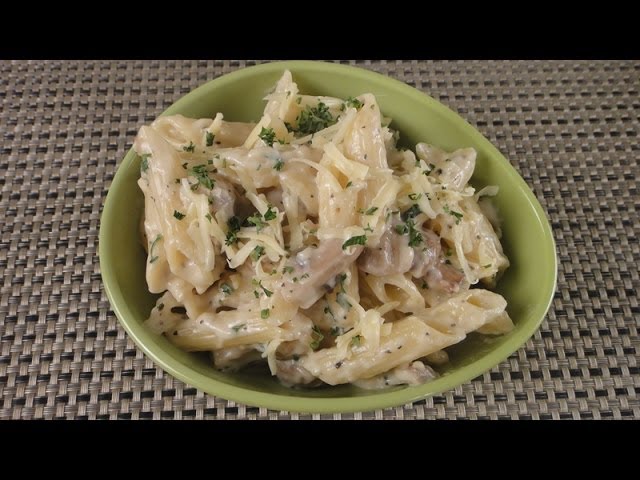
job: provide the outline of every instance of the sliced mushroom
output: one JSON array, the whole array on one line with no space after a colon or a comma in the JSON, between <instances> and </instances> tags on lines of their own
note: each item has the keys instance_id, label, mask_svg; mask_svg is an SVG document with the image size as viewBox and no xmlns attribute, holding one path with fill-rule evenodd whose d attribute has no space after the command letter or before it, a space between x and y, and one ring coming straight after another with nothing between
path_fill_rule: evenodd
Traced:
<instances>
[{"instance_id":1,"label":"sliced mushroom","mask_svg":"<svg viewBox=\"0 0 640 480\"><path fill-rule=\"evenodd\" d=\"M221 212L224 217L225 222L234 215L234 210L236 199L236 193L234 187L229 183L223 179L218 177L215 180L214 186L211 191L211 197L213 201L211 208L215 213Z\"/></svg>"},{"instance_id":2,"label":"sliced mushroom","mask_svg":"<svg viewBox=\"0 0 640 480\"><path fill-rule=\"evenodd\" d=\"M276 373L277 377L283 385L288 387L299 386L315 386L315 384L320 384L321 382L307 370L295 359L289 360L277 360L276 363L277 368Z\"/></svg>"},{"instance_id":3,"label":"sliced mushroom","mask_svg":"<svg viewBox=\"0 0 640 480\"><path fill-rule=\"evenodd\" d=\"M426 230L419 226L415 226L416 230L422 235L423 241L414 248L415 254L411 268L411 273L413 277L418 278L424 277L430 270L437 266L441 252L440 237L434 232L430 230Z\"/></svg>"},{"instance_id":4,"label":"sliced mushroom","mask_svg":"<svg viewBox=\"0 0 640 480\"><path fill-rule=\"evenodd\" d=\"M409 247L408 242L408 237L404 235L400 235L393 230L394 225L390 223L389 227L381 237L378 247L366 248L358 260L358 265L361 270L372 275L381 276L406 273L415 262L415 253L413 248Z\"/></svg>"},{"instance_id":5,"label":"sliced mushroom","mask_svg":"<svg viewBox=\"0 0 640 480\"><path fill-rule=\"evenodd\" d=\"M433 268L428 271L425 280L429 288L444 291L448 293L454 293L458 291L462 282L465 278L463 273L450 265L443 262L440 262Z\"/></svg>"},{"instance_id":6,"label":"sliced mushroom","mask_svg":"<svg viewBox=\"0 0 640 480\"><path fill-rule=\"evenodd\" d=\"M416 246L410 247L408 235L400 235L395 230L396 225L401 224L397 216L394 220L390 222L377 247L366 248L358 260L358 265L361 270L372 275L380 276L409 273L415 278L423 278L430 288L451 293L458 291L464 275L446 262L442 255L441 241L439 236L434 232L419 225L413 227L422 235L422 241Z\"/></svg>"},{"instance_id":7,"label":"sliced mushroom","mask_svg":"<svg viewBox=\"0 0 640 480\"><path fill-rule=\"evenodd\" d=\"M286 275L286 279L282 286L282 295L286 301L297 304L304 309L309 308L326 293L325 286L340 273L346 270L349 265L356 260L363 250L362 246L356 246L351 253L342 249L343 240L338 239L329 239L321 242L317 248L309 247L302 250L292 257L287 263L287 267L292 267L294 271Z\"/></svg>"}]
</instances>

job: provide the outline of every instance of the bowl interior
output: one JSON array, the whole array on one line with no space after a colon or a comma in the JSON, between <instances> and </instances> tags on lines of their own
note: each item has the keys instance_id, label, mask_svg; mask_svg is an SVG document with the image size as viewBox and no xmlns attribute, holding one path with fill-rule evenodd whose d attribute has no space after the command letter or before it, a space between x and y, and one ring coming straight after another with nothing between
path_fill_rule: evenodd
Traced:
<instances>
[{"instance_id":1,"label":"bowl interior","mask_svg":"<svg viewBox=\"0 0 640 480\"><path fill-rule=\"evenodd\" d=\"M366 70L326 63L293 61L267 64L238 71L205 84L176 102L162 115L179 114L192 117L213 117L216 112L223 112L226 120L246 121L259 119L264 105L263 97L287 68L291 70L302 93L346 97L368 92L375 94L385 115L393 118L392 126L401 132L401 141L407 146L424 140L447 150L471 146L478 151L477 167L471 182L476 189L488 185L498 185L501 191L493 200L503 221L503 247L512 264L499 282L497 290L508 301L508 311L517 327L509 334L498 338L471 334L464 342L448 349L452 362L440 371L441 377L423 386L398 388L379 392L365 391L349 385L312 390L298 390L283 387L262 368L228 375L215 370L206 355L184 353L162 337L150 333L142 326L156 298L147 291L145 276L145 254L138 240L138 222L142 213L143 197L136 183L139 176L139 159L132 151L127 154L119 168L108 194L101 222L100 239L100 259L104 285L116 315L137 344L169 373L209 393L248 404L293 411L334 412L361 411L407 403L421 397L452 388L479 375L496 365L522 345L535 331L546 314L555 289L556 273L555 246L545 214L529 188L509 163L483 136L456 114L429 97L402 83Z\"/></svg>"}]
</instances>

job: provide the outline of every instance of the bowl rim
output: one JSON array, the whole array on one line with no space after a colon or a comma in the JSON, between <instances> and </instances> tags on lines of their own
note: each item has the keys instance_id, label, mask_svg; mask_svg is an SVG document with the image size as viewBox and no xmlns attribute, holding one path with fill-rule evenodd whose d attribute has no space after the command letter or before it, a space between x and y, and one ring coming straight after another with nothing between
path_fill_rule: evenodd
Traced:
<instances>
[{"instance_id":1,"label":"bowl rim","mask_svg":"<svg viewBox=\"0 0 640 480\"><path fill-rule=\"evenodd\" d=\"M382 84L394 93L408 97L457 124L462 124L464 129L478 145L485 147L489 156L506 165L507 181L515 183L526 199L536 216L536 220L542 231L546 250L553 253L552 258L553 280L544 296L545 300L534 307L537 320L514 333L510 340L487 353L480 359L449 374L418 386L392 390L373 392L369 395L347 397L319 398L291 396L255 391L228 384L205 375L179 362L162 349L147 344L142 337L146 335L143 324L131 320L132 314L119 287L114 271L110 266L112 255L107 243L106 232L114 226L115 199L123 186L124 169L137 158L133 148L129 150L118 167L107 194L100 220L99 243L99 257L102 282L110 304L120 323L138 347L166 372L186 383L215 396L249 405L284 411L306 413L340 413L361 412L390 407L405 405L438 393L450 390L479 376L498 365L524 345L533 335L546 317L554 297L557 284L557 251L550 224L542 207L529 186L502 153L472 125L456 112L425 93L391 77L369 70L349 65L317 61L292 60L273 62L242 68L220 76L201 85L183 96L159 115L164 116L174 114L193 99L215 89L253 75L288 70L304 69L308 72L319 71L343 74L372 83Z\"/></svg>"}]
</instances>

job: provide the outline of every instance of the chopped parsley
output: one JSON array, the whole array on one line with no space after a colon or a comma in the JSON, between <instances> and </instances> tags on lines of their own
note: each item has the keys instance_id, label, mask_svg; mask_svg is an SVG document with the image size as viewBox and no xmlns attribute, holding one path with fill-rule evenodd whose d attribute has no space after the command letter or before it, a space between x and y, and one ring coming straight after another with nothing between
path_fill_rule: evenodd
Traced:
<instances>
[{"instance_id":1,"label":"chopped parsley","mask_svg":"<svg viewBox=\"0 0 640 480\"><path fill-rule=\"evenodd\" d=\"M447 204L443 208L444 212L449 214L455 217L455 221L456 225L458 225L463 217L463 214L459 212L451 210Z\"/></svg>"},{"instance_id":2,"label":"chopped parsley","mask_svg":"<svg viewBox=\"0 0 640 480\"><path fill-rule=\"evenodd\" d=\"M309 276L309 273L306 273L304 274L299 278L304 279L309 278L310 274Z\"/></svg>"},{"instance_id":3,"label":"chopped parsley","mask_svg":"<svg viewBox=\"0 0 640 480\"><path fill-rule=\"evenodd\" d=\"M364 105L363 102L353 97L348 97L345 102L344 104L347 108L351 108L360 109Z\"/></svg>"},{"instance_id":4,"label":"chopped parsley","mask_svg":"<svg viewBox=\"0 0 640 480\"><path fill-rule=\"evenodd\" d=\"M158 241L159 241L163 238L162 234L158 234L154 240L151 244L149 250L150 259L149 261L150 263L154 263L158 258L158 256L153 256L153 252L154 248Z\"/></svg>"},{"instance_id":5,"label":"chopped parsley","mask_svg":"<svg viewBox=\"0 0 640 480\"><path fill-rule=\"evenodd\" d=\"M423 280L421 287L423 289L427 289L429 288L427 282Z\"/></svg>"},{"instance_id":6,"label":"chopped parsley","mask_svg":"<svg viewBox=\"0 0 640 480\"><path fill-rule=\"evenodd\" d=\"M350 181L346 184L346 188L350 187L354 184L352 183L354 182Z\"/></svg>"},{"instance_id":7,"label":"chopped parsley","mask_svg":"<svg viewBox=\"0 0 640 480\"><path fill-rule=\"evenodd\" d=\"M342 294L346 292L344 284L347 278L347 274L346 273L342 273L338 275L336 279L340 286Z\"/></svg>"},{"instance_id":8,"label":"chopped parsley","mask_svg":"<svg viewBox=\"0 0 640 480\"><path fill-rule=\"evenodd\" d=\"M176 219L181 220L186 217L186 215L176 210L175 209L173 215Z\"/></svg>"},{"instance_id":9,"label":"chopped parsley","mask_svg":"<svg viewBox=\"0 0 640 480\"><path fill-rule=\"evenodd\" d=\"M396 232L400 235L402 235L407 234L409 230L407 225L405 224L397 224L395 227Z\"/></svg>"},{"instance_id":10,"label":"chopped parsley","mask_svg":"<svg viewBox=\"0 0 640 480\"><path fill-rule=\"evenodd\" d=\"M205 216L206 219L210 222L212 221L212 217L210 213L207 213Z\"/></svg>"},{"instance_id":11,"label":"chopped parsley","mask_svg":"<svg viewBox=\"0 0 640 480\"><path fill-rule=\"evenodd\" d=\"M346 293L340 292L336 295L336 302L342 307L347 310L351 308L352 306L346 297Z\"/></svg>"},{"instance_id":12,"label":"chopped parsley","mask_svg":"<svg viewBox=\"0 0 640 480\"><path fill-rule=\"evenodd\" d=\"M373 215L378 209L378 207L372 207L370 208L363 213L366 215Z\"/></svg>"},{"instance_id":13,"label":"chopped parsley","mask_svg":"<svg viewBox=\"0 0 640 480\"><path fill-rule=\"evenodd\" d=\"M202 185L206 188L211 189L214 187L214 182L209 176L209 172L207 169L207 165L203 164L195 166L188 171L190 175L196 178L199 183L195 184L196 190L198 185Z\"/></svg>"},{"instance_id":14,"label":"chopped parsley","mask_svg":"<svg viewBox=\"0 0 640 480\"><path fill-rule=\"evenodd\" d=\"M354 347L358 347L361 345L362 337L361 335L357 335L351 338L350 346Z\"/></svg>"},{"instance_id":15,"label":"chopped parsley","mask_svg":"<svg viewBox=\"0 0 640 480\"><path fill-rule=\"evenodd\" d=\"M413 221L409 221L408 223L409 229L409 246L416 246L422 243L423 242L423 238L421 233L416 230L415 230Z\"/></svg>"},{"instance_id":16,"label":"chopped parsley","mask_svg":"<svg viewBox=\"0 0 640 480\"><path fill-rule=\"evenodd\" d=\"M304 135L312 134L324 129L334 124L336 120L331 114L328 107L323 102L319 102L316 107L307 106L296 118L298 126L295 132Z\"/></svg>"},{"instance_id":17,"label":"chopped parsley","mask_svg":"<svg viewBox=\"0 0 640 480\"><path fill-rule=\"evenodd\" d=\"M148 163L148 158L152 155L150 154L144 154L140 157L142 158L140 168L141 172L146 172L148 169L149 164Z\"/></svg>"},{"instance_id":18,"label":"chopped parsley","mask_svg":"<svg viewBox=\"0 0 640 480\"><path fill-rule=\"evenodd\" d=\"M335 337L342 335L344 333L342 327L335 326L330 329L330 334Z\"/></svg>"},{"instance_id":19,"label":"chopped parsley","mask_svg":"<svg viewBox=\"0 0 640 480\"><path fill-rule=\"evenodd\" d=\"M413 201L416 201L420 199L422 196L422 194L420 192L419 194L415 193L411 193L407 196Z\"/></svg>"},{"instance_id":20,"label":"chopped parsley","mask_svg":"<svg viewBox=\"0 0 640 480\"><path fill-rule=\"evenodd\" d=\"M259 134L259 138L263 140L268 146L273 146L273 144L275 140L275 133L273 129L271 128L265 128L263 126Z\"/></svg>"},{"instance_id":21,"label":"chopped parsley","mask_svg":"<svg viewBox=\"0 0 640 480\"><path fill-rule=\"evenodd\" d=\"M413 219L414 218L421 213L421 210L418 204L413 204L410 208L401 214L401 218L405 221L409 219Z\"/></svg>"},{"instance_id":22,"label":"chopped parsley","mask_svg":"<svg viewBox=\"0 0 640 480\"><path fill-rule=\"evenodd\" d=\"M187 152L192 153L195 151L195 144L191 141L190 140L189 145L185 146L183 146L183 151Z\"/></svg>"},{"instance_id":23,"label":"chopped parsley","mask_svg":"<svg viewBox=\"0 0 640 480\"><path fill-rule=\"evenodd\" d=\"M255 214L247 218L246 221L250 227L250 225L252 225L256 226L257 230L257 232L259 232L268 225L263 221L262 215L258 212L255 213Z\"/></svg>"},{"instance_id":24,"label":"chopped parsley","mask_svg":"<svg viewBox=\"0 0 640 480\"><path fill-rule=\"evenodd\" d=\"M225 244L230 245L237 242L237 233L240 229L241 226L239 218L234 216L229 219L227 223L228 227L228 231L226 236L226 240Z\"/></svg>"},{"instance_id":25,"label":"chopped parsley","mask_svg":"<svg viewBox=\"0 0 640 480\"><path fill-rule=\"evenodd\" d=\"M321 343L324 338L324 336L317 326L314 325L312 329L311 336L312 340L310 344L310 346L313 350L317 350L320 346Z\"/></svg>"},{"instance_id":26,"label":"chopped parsley","mask_svg":"<svg viewBox=\"0 0 640 480\"><path fill-rule=\"evenodd\" d=\"M273 167L276 171L281 171L284 165L284 161L279 157Z\"/></svg>"},{"instance_id":27,"label":"chopped parsley","mask_svg":"<svg viewBox=\"0 0 640 480\"><path fill-rule=\"evenodd\" d=\"M264 254L264 247L260 245L259 245L254 248L254 249L250 255L253 261L257 262Z\"/></svg>"},{"instance_id":28,"label":"chopped parsley","mask_svg":"<svg viewBox=\"0 0 640 480\"><path fill-rule=\"evenodd\" d=\"M214 142L215 135L208 131L206 133L206 146L211 147L209 146L213 146Z\"/></svg>"},{"instance_id":29,"label":"chopped parsley","mask_svg":"<svg viewBox=\"0 0 640 480\"><path fill-rule=\"evenodd\" d=\"M274 220L276 217L277 216L275 211L274 211L272 206L269 206L267 211L266 211L264 215L264 219L267 221Z\"/></svg>"},{"instance_id":30,"label":"chopped parsley","mask_svg":"<svg viewBox=\"0 0 640 480\"><path fill-rule=\"evenodd\" d=\"M361 235L359 236L355 236L350 238L343 243L342 248L344 251L347 247L351 246L356 245L365 245L367 240L367 239L366 235Z\"/></svg>"},{"instance_id":31,"label":"chopped parsley","mask_svg":"<svg viewBox=\"0 0 640 480\"><path fill-rule=\"evenodd\" d=\"M241 323L243 324L234 325L232 328L232 330L236 333L238 333L240 329L246 327L246 323Z\"/></svg>"},{"instance_id":32,"label":"chopped parsley","mask_svg":"<svg viewBox=\"0 0 640 480\"><path fill-rule=\"evenodd\" d=\"M234 290L233 286L228 283L223 283L220 288L223 293L227 295L231 294Z\"/></svg>"},{"instance_id":33,"label":"chopped parsley","mask_svg":"<svg viewBox=\"0 0 640 480\"><path fill-rule=\"evenodd\" d=\"M267 289L262 285L261 280L259 281L254 278L252 281L252 284L261 288L267 297L271 297L273 294L273 292ZM257 299L259 297L259 293L256 291L253 292Z\"/></svg>"},{"instance_id":34,"label":"chopped parsley","mask_svg":"<svg viewBox=\"0 0 640 480\"><path fill-rule=\"evenodd\" d=\"M414 218L421 213L421 211L418 205L414 204L411 208L402 213L401 218L406 222L403 224L399 224L395 226L396 233L400 235L409 234L409 246L417 246L423 242L422 234L416 230L415 225Z\"/></svg>"},{"instance_id":35,"label":"chopped parsley","mask_svg":"<svg viewBox=\"0 0 640 480\"><path fill-rule=\"evenodd\" d=\"M294 269L293 267L289 266L285 266L283 269L283 273L293 273Z\"/></svg>"},{"instance_id":36,"label":"chopped parsley","mask_svg":"<svg viewBox=\"0 0 640 480\"><path fill-rule=\"evenodd\" d=\"M165 303L161 303L157 306L157 310L160 311L162 311L163 310L165 305L163 304Z\"/></svg>"},{"instance_id":37,"label":"chopped parsley","mask_svg":"<svg viewBox=\"0 0 640 480\"><path fill-rule=\"evenodd\" d=\"M268 318L270 314L270 310L268 308L266 309L262 309L261 312L261 317L262 319L266 319Z\"/></svg>"}]
</instances>

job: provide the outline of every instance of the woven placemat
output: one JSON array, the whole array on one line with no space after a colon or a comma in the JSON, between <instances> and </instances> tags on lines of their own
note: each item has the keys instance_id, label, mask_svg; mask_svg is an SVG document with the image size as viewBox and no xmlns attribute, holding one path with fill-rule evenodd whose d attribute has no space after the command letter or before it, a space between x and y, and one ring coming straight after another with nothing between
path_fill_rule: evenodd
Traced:
<instances>
[{"instance_id":1,"label":"woven placemat","mask_svg":"<svg viewBox=\"0 0 640 480\"><path fill-rule=\"evenodd\" d=\"M551 219L559 257L558 288L549 313L540 330L520 350L490 372L447 393L401 407L347 415L298 415L241 405L210 396L167 375L137 349L116 320L101 284L97 245L101 209L114 173L140 126L153 120L165 108L197 85L256 61L36 62L0 62L0 212L0 419L67 418L283 418L415 419L432 418L504 418L523 419L640 418L639 310L639 196L640 62L474 62L346 62L386 74L421 89L460 113L504 153L532 188Z\"/></svg>"}]
</instances>

